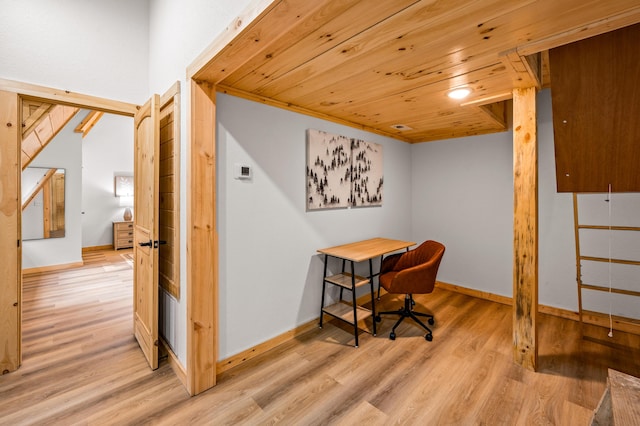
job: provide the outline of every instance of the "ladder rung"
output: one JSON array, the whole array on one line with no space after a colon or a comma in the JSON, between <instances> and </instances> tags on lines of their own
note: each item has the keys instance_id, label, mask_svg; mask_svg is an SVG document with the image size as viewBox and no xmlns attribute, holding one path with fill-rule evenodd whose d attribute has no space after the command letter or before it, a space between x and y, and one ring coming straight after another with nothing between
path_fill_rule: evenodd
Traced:
<instances>
[{"instance_id":1,"label":"ladder rung","mask_svg":"<svg viewBox=\"0 0 640 426\"><path fill-rule=\"evenodd\" d=\"M617 259L613 259L598 257L584 256L580 256L581 261L582 260L591 261L611 263L624 264L636 265L640 265L640 261L629 260Z\"/></svg>"},{"instance_id":2,"label":"ladder rung","mask_svg":"<svg viewBox=\"0 0 640 426\"><path fill-rule=\"evenodd\" d=\"M579 230L580 229L585 229L604 230L627 231L640 231L640 227L622 226L614 226L608 227L610 226L592 225L578 225Z\"/></svg>"},{"instance_id":3,"label":"ladder rung","mask_svg":"<svg viewBox=\"0 0 640 426\"><path fill-rule=\"evenodd\" d=\"M629 295L634 296L640 296L640 292L631 290L613 288L609 289L609 287L599 286L587 284L581 284L581 288L591 290L607 292L611 291L612 293Z\"/></svg>"}]
</instances>

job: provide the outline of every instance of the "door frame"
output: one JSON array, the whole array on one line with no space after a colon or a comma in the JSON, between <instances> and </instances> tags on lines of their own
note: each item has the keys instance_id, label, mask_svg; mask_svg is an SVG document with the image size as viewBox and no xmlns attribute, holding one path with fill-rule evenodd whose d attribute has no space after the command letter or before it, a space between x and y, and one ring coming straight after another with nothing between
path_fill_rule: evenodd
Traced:
<instances>
[{"instance_id":1,"label":"door frame","mask_svg":"<svg viewBox=\"0 0 640 426\"><path fill-rule=\"evenodd\" d=\"M17 95L17 116L10 118L19 124L22 120L21 113L23 100L28 99L101 111L133 118L139 106L133 104L86 95L0 78L0 91L7 93L13 93ZM6 233L0 233L0 239L8 238L12 241L2 241L3 246L16 247L16 252L4 258L15 264L17 276L17 301L12 304L18 308L16 328L13 330L7 330L11 335L7 336L7 341L17 340L17 353L8 355L13 359L10 365L3 365L2 374L17 370L22 363L22 301L20 297L22 290L22 273L21 262L22 240L20 225L21 221L20 206L16 201L15 206L17 218L18 245L13 242L13 234L4 237ZM12 127L16 133L15 141L16 145L12 149L17 149L17 166L20 171L21 158L20 154L22 141L21 125L11 126L7 122L7 127ZM7 180L9 190L15 189L15 199L19 200L20 183L21 179L19 172L15 176L15 181ZM0 297L3 302L11 303L16 295L3 292ZM13 268L15 265L4 265L8 268ZM14 197L10 193L7 197ZM14 258L17 254L17 263Z\"/></svg>"},{"instance_id":2,"label":"door frame","mask_svg":"<svg viewBox=\"0 0 640 426\"><path fill-rule=\"evenodd\" d=\"M21 305L22 301L22 278L21 191L21 128L20 117L21 101L17 94L11 92L1 91L0 96L0 151L0 163L3 173L0 179L0 244L3 254L0 260L0 273L4 277L0 284L0 352L0 374L5 374L18 369L22 362L21 337L22 313Z\"/></svg>"},{"instance_id":3,"label":"door frame","mask_svg":"<svg viewBox=\"0 0 640 426\"><path fill-rule=\"evenodd\" d=\"M176 373L191 395L197 394L215 385L217 353L217 264L217 234L215 230L215 184L206 184L203 189L203 197L198 199L198 193L193 186L193 182L201 182L203 179L193 179L193 170L187 172L187 185L191 187L188 194L187 221L186 255L188 268L186 285L187 299L187 364L184 373L181 365ZM56 89L0 78L0 91L16 93L20 103L24 98L91 109L133 118L140 107L139 105ZM204 136L204 151L194 154L194 145L189 138L188 147L190 154L204 160L204 175L200 174L198 178L210 177L212 182L215 177L215 127L209 127ZM206 106L204 122L215 124L215 113L207 99L209 95L215 96L215 90L209 90L203 96L192 96L191 109L194 109L193 99L201 99ZM21 363L21 321L19 318L15 332L18 339L18 363L11 371L17 370ZM175 85L167 93L177 97L179 85ZM205 246L206 250L196 255L193 248ZM18 137L16 143L20 151L22 138ZM13 296L0 293L0 300ZM186 160L192 165L197 162L190 157ZM21 294L22 281L19 275L19 290ZM165 100L163 95L161 102L164 106ZM193 130L194 126L190 126L187 131ZM21 247L16 248L20 254ZM192 270L195 265L198 270ZM198 256L194 263L194 256Z\"/></svg>"}]
</instances>

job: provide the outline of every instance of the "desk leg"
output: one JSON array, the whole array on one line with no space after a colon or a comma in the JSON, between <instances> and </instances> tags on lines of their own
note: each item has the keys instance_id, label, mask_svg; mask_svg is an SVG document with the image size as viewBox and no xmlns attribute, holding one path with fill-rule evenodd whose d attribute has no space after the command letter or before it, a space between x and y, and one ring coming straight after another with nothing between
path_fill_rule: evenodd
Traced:
<instances>
[{"instance_id":1,"label":"desk leg","mask_svg":"<svg viewBox=\"0 0 640 426\"><path fill-rule=\"evenodd\" d=\"M369 276L370 280L371 305L373 329L373 336L376 336L376 323L375 319L376 315L375 304L374 287L373 278L373 268L372 259L369 259L369 264L370 272Z\"/></svg>"},{"instance_id":2,"label":"desk leg","mask_svg":"<svg viewBox=\"0 0 640 426\"><path fill-rule=\"evenodd\" d=\"M359 332L358 328L357 311L356 294L355 279L355 272L354 263L355 262L351 261L351 270L352 286L351 290L352 296L353 309L354 327L355 345L356 349L359 346L358 337Z\"/></svg>"},{"instance_id":3,"label":"desk leg","mask_svg":"<svg viewBox=\"0 0 640 426\"><path fill-rule=\"evenodd\" d=\"M323 282L322 289L321 304L320 315L319 328L323 327L323 314L325 299L326 284L326 280L325 279L327 275L328 255L325 254L324 259L324 267Z\"/></svg>"},{"instance_id":4,"label":"desk leg","mask_svg":"<svg viewBox=\"0 0 640 426\"><path fill-rule=\"evenodd\" d=\"M345 271L346 260L344 258L342 261L342 273L346 272ZM343 292L344 288L342 287L340 287L340 301L344 300L343 299ZM325 276L326 278L326 274L325 272Z\"/></svg>"},{"instance_id":5,"label":"desk leg","mask_svg":"<svg viewBox=\"0 0 640 426\"><path fill-rule=\"evenodd\" d=\"M377 299L379 302L380 298L380 269L377 275L378 277L378 286ZM380 267L381 269L383 258L383 257L381 254L380 259Z\"/></svg>"}]
</instances>

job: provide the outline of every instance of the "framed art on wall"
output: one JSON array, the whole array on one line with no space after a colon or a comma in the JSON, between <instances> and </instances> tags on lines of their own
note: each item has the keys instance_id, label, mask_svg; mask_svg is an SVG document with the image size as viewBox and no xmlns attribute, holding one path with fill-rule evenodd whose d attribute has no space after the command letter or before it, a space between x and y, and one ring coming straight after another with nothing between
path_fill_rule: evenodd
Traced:
<instances>
[{"instance_id":1,"label":"framed art on wall","mask_svg":"<svg viewBox=\"0 0 640 426\"><path fill-rule=\"evenodd\" d=\"M308 129L307 134L307 162L306 171L307 211L315 210L364 206L382 206L383 173L382 162L382 146L377 144L313 129Z\"/></svg>"}]
</instances>

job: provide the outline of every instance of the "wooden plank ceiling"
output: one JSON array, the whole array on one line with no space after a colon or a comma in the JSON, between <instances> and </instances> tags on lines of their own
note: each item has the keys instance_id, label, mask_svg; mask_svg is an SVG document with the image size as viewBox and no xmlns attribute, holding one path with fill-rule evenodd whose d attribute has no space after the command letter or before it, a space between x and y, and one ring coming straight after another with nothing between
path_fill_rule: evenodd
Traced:
<instances>
[{"instance_id":1,"label":"wooden plank ceiling","mask_svg":"<svg viewBox=\"0 0 640 426\"><path fill-rule=\"evenodd\" d=\"M506 130L505 105L515 87L548 85L548 65L544 60L547 49L640 22L640 1L636 0L474 0L381 0L276 0L269 4L257 19L248 24L236 20L234 26L247 26L194 75L195 80L211 82L220 91L361 128L412 143L495 132ZM446 96L449 89L467 86L473 91L465 101L455 101Z\"/></svg>"}]
</instances>

